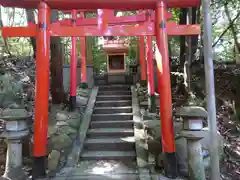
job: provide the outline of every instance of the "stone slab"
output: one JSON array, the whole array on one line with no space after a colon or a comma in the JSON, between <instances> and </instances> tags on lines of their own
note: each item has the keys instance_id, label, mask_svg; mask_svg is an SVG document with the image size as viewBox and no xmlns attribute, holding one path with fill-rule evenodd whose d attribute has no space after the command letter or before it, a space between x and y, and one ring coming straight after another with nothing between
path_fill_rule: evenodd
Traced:
<instances>
[{"instance_id":1,"label":"stone slab","mask_svg":"<svg viewBox=\"0 0 240 180\"><path fill-rule=\"evenodd\" d=\"M87 160L85 159L92 160L113 160L111 159L118 160L125 160L130 161L135 159L136 155L135 151L86 151L88 152L84 152L81 156L81 159Z\"/></svg>"}]
</instances>

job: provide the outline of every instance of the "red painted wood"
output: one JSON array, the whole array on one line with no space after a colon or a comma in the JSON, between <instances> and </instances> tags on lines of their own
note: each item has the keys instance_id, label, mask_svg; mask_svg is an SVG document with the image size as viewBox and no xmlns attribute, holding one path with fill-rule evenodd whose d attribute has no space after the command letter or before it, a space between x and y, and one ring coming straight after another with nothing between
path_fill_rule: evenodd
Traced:
<instances>
[{"instance_id":1,"label":"red painted wood","mask_svg":"<svg viewBox=\"0 0 240 180\"><path fill-rule=\"evenodd\" d=\"M36 37L37 33L37 25L35 25L31 23L30 24L29 22L28 27L3 27L1 28L2 32L2 36L5 38L10 37Z\"/></svg>"},{"instance_id":2,"label":"red painted wood","mask_svg":"<svg viewBox=\"0 0 240 180\"><path fill-rule=\"evenodd\" d=\"M173 126L172 111L172 105L171 88L169 63L168 46L168 39L167 32L166 28L163 28L159 27L159 24L162 23L166 24L166 18L165 20L167 10L165 4L161 1L155 12L156 14L156 54L157 69L158 79L158 89L160 96L160 104L161 126L162 142L163 148L163 152L166 152L171 153L176 151L175 146L175 142Z\"/></svg>"},{"instance_id":3,"label":"red painted wood","mask_svg":"<svg viewBox=\"0 0 240 180\"><path fill-rule=\"evenodd\" d=\"M140 60L140 64L141 74L141 79L142 81L146 81L147 77L146 72L146 66L145 51L145 47L144 36L142 35L140 35L139 40L139 48L140 58L139 56ZM143 14L143 10L141 10L140 9L139 14Z\"/></svg>"},{"instance_id":4,"label":"red painted wood","mask_svg":"<svg viewBox=\"0 0 240 180\"><path fill-rule=\"evenodd\" d=\"M72 10L73 8L78 9L110 9L127 10L148 9L154 9L158 0L105 0L45 0L45 1L52 9L67 10ZM19 7L24 8L37 8L39 3L42 1L40 0L0 0L0 4L3 6ZM168 8L180 8L187 7L200 6L200 0L167 0L165 1L166 3Z\"/></svg>"},{"instance_id":5,"label":"red painted wood","mask_svg":"<svg viewBox=\"0 0 240 180\"><path fill-rule=\"evenodd\" d=\"M150 96L154 95L155 91L154 82L154 70L153 55L152 38L152 36L148 36L146 37L147 41L146 46L146 50L147 58L146 56L147 62L147 74L148 86L148 90L149 96ZM151 20L151 16L148 17L148 22L152 21Z\"/></svg>"},{"instance_id":6,"label":"red painted wood","mask_svg":"<svg viewBox=\"0 0 240 180\"><path fill-rule=\"evenodd\" d=\"M86 62L86 37L80 37L80 46L81 62L81 83L87 83L87 77ZM81 17L83 20L84 16L84 14L83 11L80 15L80 19Z\"/></svg>"},{"instance_id":7,"label":"red painted wood","mask_svg":"<svg viewBox=\"0 0 240 180\"><path fill-rule=\"evenodd\" d=\"M132 26L118 26L108 27L103 35L110 36L132 36L149 35L154 36L155 32L153 23L150 24L146 23L147 24L136 26L138 25ZM103 34L102 33L98 31L97 27L93 26L85 27L75 27L77 28L67 27L51 26L51 35L54 36L102 36ZM200 25L178 25L174 23L170 22L167 25L167 31L168 35L172 36L185 35L196 35L200 34Z\"/></svg>"},{"instance_id":8,"label":"red painted wood","mask_svg":"<svg viewBox=\"0 0 240 180\"><path fill-rule=\"evenodd\" d=\"M106 30L104 35L110 36L132 36L149 35L154 36L155 34L155 28L153 23L145 23L144 25L126 26L119 26L108 27ZM49 30L51 36L77 36L75 37L84 36L102 36L103 34L99 32L96 26L77 27L61 26L58 24L54 24L50 25ZM200 25L178 25L174 22L168 22L167 25L167 33L169 36L190 35L196 35L200 34ZM3 27L2 30L2 36L5 37L32 37L36 36L36 25L31 25L31 27Z\"/></svg>"},{"instance_id":9,"label":"red painted wood","mask_svg":"<svg viewBox=\"0 0 240 180\"><path fill-rule=\"evenodd\" d=\"M113 16L112 18L108 18L108 24L111 25L135 24L141 23L146 21L146 15L144 14L139 14L141 15L129 16L123 16L117 17ZM89 18L83 19L77 18L76 23L77 26L88 26L97 25L97 18ZM62 25L71 26L71 22L72 23L71 19L63 19L65 20L61 20L57 22L56 23L56 24L59 23ZM172 17L172 15L169 11L167 14L167 19L171 19ZM153 21L155 21L155 16L151 17L152 22Z\"/></svg>"},{"instance_id":10,"label":"red painted wood","mask_svg":"<svg viewBox=\"0 0 240 180\"><path fill-rule=\"evenodd\" d=\"M50 54L50 38L49 34L47 30L43 28L39 28L36 34L36 44L37 42L36 51L36 92L35 103L34 136L34 140L33 155L36 157L42 157L47 155L47 149L48 117L48 113L49 91L49 70L50 62L49 64L50 58L49 60ZM42 2L39 5L38 22L48 25L50 22L50 10L46 4Z\"/></svg>"},{"instance_id":11,"label":"red painted wood","mask_svg":"<svg viewBox=\"0 0 240 180\"><path fill-rule=\"evenodd\" d=\"M76 96L77 79L77 61L76 42L77 40L75 36L73 36L72 39L72 45L71 54L70 71L70 96ZM77 15L77 11L75 10L73 10L72 13L72 19L76 19ZM72 26L73 28L77 26L76 25L73 21Z\"/></svg>"}]
</instances>

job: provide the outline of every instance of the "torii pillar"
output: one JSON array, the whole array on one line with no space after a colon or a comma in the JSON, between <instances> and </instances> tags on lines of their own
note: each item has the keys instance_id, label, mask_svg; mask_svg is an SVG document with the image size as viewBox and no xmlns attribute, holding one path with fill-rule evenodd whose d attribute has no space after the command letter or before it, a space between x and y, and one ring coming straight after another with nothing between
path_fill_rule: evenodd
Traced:
<instances>
[{"instance_id":1,"label":"torii pillar","mask_svg":"<svg viewBox=\"0 0 240 180\"><path fill-rule=\"evenodd\" d=\"M140 62L140 68L141 72L140 70L141 76L141 84L144 85L146 84L147 77L146 74L146 68L145 53L145 49L144 36L139 36L139 50L140 58L139 56ZM143 10L140 10L139 12L140 14L143 13Z\"/></svg>"},{"instance_id":2,"label":"torii pillar","mask_svg":"<svg viewBox=\"0 0 240 180\"><path fill-rule=\"evenodd\" d=\"M175 142L172 113L172 101L171 90L170 73L169 66L168 43L168 36L166 27L167 19L166 14L167 16L167 8L165 2L162 0L157 5L155 12L155 16L156 20L155 19L156 37L156 57L158 76L158 90L160 94L160 113L161 121L160 119L161 124L162 142L163 151L165 155L165 175L170 178L176 178L178 173L177 165L176 152Z\"/></svg>"},{"instance_id":3,"label":"torii pillar","mask_svg":"<svg viewBox=\"0 0 240 180\"><path fill-rule=\"evenodd\" d=\"M33 179L40 178L45 178L46 163L45 163L47 155L47 144L48 122L49 88L49 82L50 50L49 45L50 47L50 37L48 27L50 24L50 18L51 10L45 2L41 1L38 7L38 29L36 37L37 46L36 47L36 83L35 88L36 86L35 108L34 131L34 144L33 151L34 161L32 173Z\"/></svg>"},{"instance_id":4,"label":"torii pillar","mask_svg":"<svg viewBox=\"0 0 240 180\"><path fill-rule=\"evenodd\" d=\"M76 44L76 37L71 37L72 39L71 60L70 63L70 92L69 107L70 111L75 111L76 107L76 96L77 78L77 61ZM72 26L75 27L76 27L77 10L73 10L72 13Z\"/></svg>"},{"instance_id":5,"label":"torii pillar","mask_svg":"<svg viewBox=\"0 0 240 180\"><path fill-rule=\"evenodd\" d=\"M147 37L146 35L146 51L147 57L146 55L147 63L147 73L148 91L148 108L150 112L156 112L156 106L155 95L154 78L154 68L153 59L152 36L148 35ZM151 22L151 11L149 11L146 13L148 20L147 18L148 22Z\"/></svg>"},{"instance_id":6,"label":"torii pillar","mask_svg":"<svg viewBox=\"0 0 240 180\"><path fill-rule=\"evenodd\" d=\"M81 62L81 86L82 88L86 88L88 87L87 80L87 76L86 61L86 37L80 37L80 46ZM84 19L84 12L81 12L80 14L80 18Z\"/></svg>"}]
</instances>

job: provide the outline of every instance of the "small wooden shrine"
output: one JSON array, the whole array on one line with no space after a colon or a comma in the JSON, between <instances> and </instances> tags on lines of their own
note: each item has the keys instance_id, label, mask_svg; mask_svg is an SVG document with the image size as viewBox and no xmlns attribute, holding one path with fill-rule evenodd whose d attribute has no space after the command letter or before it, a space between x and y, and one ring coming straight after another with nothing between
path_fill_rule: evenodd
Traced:
<instances>
[{"instance_id":1,"label":"small wooden shrine","mask_svg":"<svg viewBox=\"0 0 240 180\"><path fill-rule=\"evenodd\" d=\"M104 41L103 49L107 55L107 71L109 74L120 73L125 73L126 71L126 61L125 57L127 56L128 52L128 47L129 47L127 42L123 40L119 40L109 39Z\"/></svg>"}]
</instances>

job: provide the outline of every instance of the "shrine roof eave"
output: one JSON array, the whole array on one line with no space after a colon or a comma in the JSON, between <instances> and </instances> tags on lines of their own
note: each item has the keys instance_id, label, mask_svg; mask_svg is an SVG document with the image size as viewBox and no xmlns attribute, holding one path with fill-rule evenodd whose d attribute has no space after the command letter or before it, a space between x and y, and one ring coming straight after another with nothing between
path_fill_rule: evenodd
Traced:
<instances>
[{"instance_id":1,"label":"shrine roof eave","mask_svg":"<svg viewBox=\"0 0 240 180\"><path fill-rule=\"evenodd\" d=\"M149 9L153 9L156 7L156 3L160 1L158 0L44 0L49 6L50 8L55 9L62 10L83 9L109 9L128 10ZM0 5L8 7L29 8L37 8L41 0L0 0ZM168 8L178 8L191 7L200 6L201 3L200 0L165 0L167 4Z\"/></svg>"}]
</instances>

